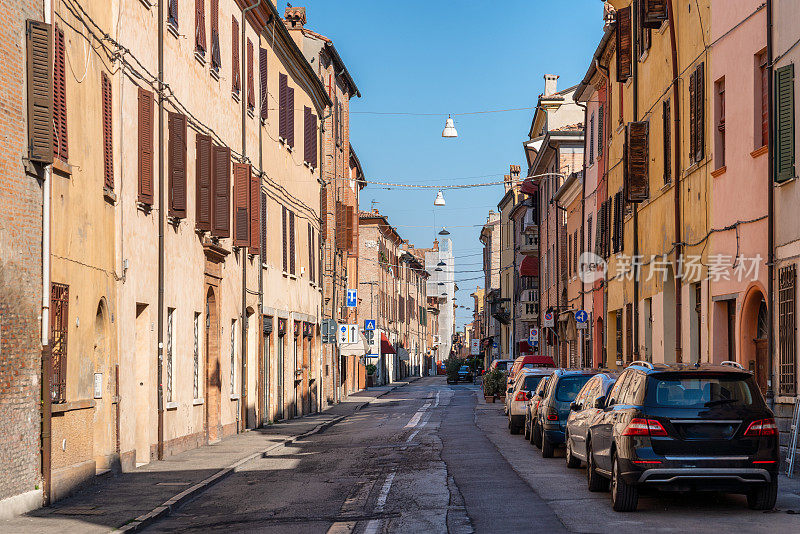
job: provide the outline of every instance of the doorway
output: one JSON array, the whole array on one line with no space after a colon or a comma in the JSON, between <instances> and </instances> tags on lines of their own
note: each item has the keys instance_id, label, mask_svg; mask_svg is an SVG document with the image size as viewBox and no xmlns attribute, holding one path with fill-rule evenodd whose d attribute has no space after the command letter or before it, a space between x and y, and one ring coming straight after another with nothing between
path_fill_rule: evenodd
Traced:
<instances>
[{"instance_id":1,"label":"doorway","mask_svg":"<svg viewBox=\"0 0 800 534\"><path fill-rule=\"evenodd\" d=\"M152 345L152 333L149 309L148 304L136 303L134 354L134 398L135 406L139 408L135 410L135 461L136 467L150 462L151 428L151 410L140 408L155 405L156 399L155 391L151 389L151 384L156 383L151 377L153 373L153 358L150 352Z\"/></svg>"},{"instance_id":2,"label":"doorway","mask_svg":"<svg viewBox=\"0 0 800 534\"><path fill-rule=\"evenodd\" d=\"M95 403L93 427L93 454L97 471L114 468L116 447L116 405L114 399L116 393L115 380L115 362L112 362L108 322L108 316L105 300L101 299L97 307L94 326L93 361L94 368L92 392Z\"/></svg>"},{"instance_id":3,"label":"doorway","mask_svg":"<svg viewBox=\"0 0 800 534\"><path fill-rule=\"evenodd\" d=\"M755 375L757 383L763 392L767 392L769 355L768 352L768 314L767 305L762 297L759 306L756 324L756 334L753 341L755 346Z\"/></svg>"},{"instance_id":4,"label":"doorway","mask_svg":"<svg viewBox=\"0 0 800 534\"><path fill-rule=\"evenodd\" d=\"M277 376L276 392L277 392L275 420L279 420L284 419L284 379L285 371L284 366L285 334L278 334L277 353L277 360L276 364Z\"/></svg>"},{"instance_id":5,"label":"doorway","mask_svg":"<svg viewBox=\"0 0 800 534\"><path fill-rule=\"evenodd\" d=\"M219 355L220 350L219 327L219 320L216 295L213 287L209 287L207 292L206 301L205 343L206 347L206 391L205 410L206 439L209 444L221 440L222 432L220 423L221 399L221 377Z\"/></svg>"}]
</instances>

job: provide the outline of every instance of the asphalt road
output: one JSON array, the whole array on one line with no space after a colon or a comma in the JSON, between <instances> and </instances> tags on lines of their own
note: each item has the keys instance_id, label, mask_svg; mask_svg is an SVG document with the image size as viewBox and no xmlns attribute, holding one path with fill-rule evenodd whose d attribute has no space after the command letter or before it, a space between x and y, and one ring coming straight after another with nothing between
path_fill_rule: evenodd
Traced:
<instances>
[{"instance_id":1,"label":"asphalt road","mask_svg":"<svg viewBox=\"0 0 800 534\"><path fill-rule=\"evenodd\" d=\"M748 511L742 497L711 495L643 498L637 514L614 514L607 494L590 494L586 489L584 469L567 470L563 458L545 460L523 437L509 435L500 404L485 404L477 387L470 385L447 386L442 377L423 378L382 398L324 432L282 448L252 462L151 528L147 532L314 532L329 533L430 532L658 532L662 531L705 532L720 530L784 532L800 532L800 516L785 513L793 507L800 512L800 489L794 481L783 480L778 512L766 513Z\"/></svg>"}]
</instances>

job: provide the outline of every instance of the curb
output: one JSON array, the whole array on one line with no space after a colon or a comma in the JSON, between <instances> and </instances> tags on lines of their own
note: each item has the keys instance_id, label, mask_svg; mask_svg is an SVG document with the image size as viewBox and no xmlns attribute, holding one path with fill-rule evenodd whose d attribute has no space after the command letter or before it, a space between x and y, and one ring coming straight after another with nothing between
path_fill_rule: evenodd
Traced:
<instances>
[{"instance_id":1,"label":"curb","mask_svg":"<svg viewBox=\"0 0 800 534\"><path fill-rule=\"evenodd\" d=\"M123 526L112 531L113 534L118 534L139 532L159 520L168 516L179 507L237 471L241 466L254 459L267 456L269 452L310 436L321 433L347 417L347 415L341 415L319 424L307 432L283 439L263 450L249 455L222 469L214 474L172 497L161 505L147 513L139 516ZM390 393L421 378L417 377L412 380L399 384L356 407L354 413L369 405L377 399Z\"/></svg>"}]
</instances>

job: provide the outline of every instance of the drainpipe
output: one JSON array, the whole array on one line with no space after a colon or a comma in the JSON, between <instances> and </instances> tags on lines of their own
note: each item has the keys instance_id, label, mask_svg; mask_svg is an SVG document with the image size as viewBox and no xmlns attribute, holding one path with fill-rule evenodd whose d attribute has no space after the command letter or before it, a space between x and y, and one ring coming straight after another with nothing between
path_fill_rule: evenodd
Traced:
<instances>
[{"instance_id":1,"label":"drainpipe","mask_svg":"<svg viewBox=\"0 0 800 534\"><path fill-rule=\"evenodd\" d=\"M52 460L51 451L52 441L51 437L52 409L52 350L49 343L50 295L51 290L50 265L50 241L52 165L47 165L44 169L44 176L42 186L43 203L42 214L42 285L41 306L42 382L41 386L42 396L41 447L41 465L43 488L43 506L49 506L51 498L51 472ZM44 22L52 25L54 8L51 0L44 0Z\"/></svg>"},{"instance_id":2,"label":"drainpipe","mask_svg":"<svg viewBox=\"0 0 800 534\"><path fill-rule=\"evenodd\" d=\"M581 249L585 242L585 208L586 182L586 164L587 152L585 149L583 158L584 160L582 179L581 208L581 225L580 227ZM582 341L579 348L582 355L582 364L586 362L585 343L586 332L581 333ZM581 279L580 283L581 305L581 309L585 311L585 285ZM584 133L588 124L588 106L580 103L575 103L584 110ZM589 143L592 144L593 140L590 135ZM591 324L589 324L586 329L591 332L590 328ZM599 154L598 156L598 164L599 162ZM586 139L585 132L584 139ZM576 254L578 253L576 249Z\"/></svg>"},{"instance_id":3,"label":"drainpipe","mask_svg":"<svg viewBox=\"0 0 800 534\"><path fill-rule=\"evenodd\" d=\"M608 327L606 319L607 317L607 300L608 296L607 291L608 287L606 279L601 281L603 294L602 317L603 321L602 340L602 344L599 348L600 361L598 367L607 367L606 347L605 345L607 337L605 333ZM602 186L603 196L607 198L607 194L608 190L607 181L609 149L606 145L606 151L601 160L601 167L598 173L602 178L602 184L598 181L598 186L596 189L598 193L595 205L597 214L597 204L600 200L601 196L599 192ZM605 92L604 113L607 108L608 96L610 92L611 82L609 71L601 65L598 59L595 59L595 65L597 69L605 79Z\"/></svg>"},{"instance_id":4,"label":"drainpipe","mask_svg":"<svg viewBox=\"0 0 800 534\"><path fill-rule=\"evenodd\" d=\"M247 330L248 326L247 311L247 286L246 281L248 252L246 245L242 250L242 299L240 324L242 349L241 353L240 408L241 430L247 429ZM246 71L248 63L246 52L246 17L247 13L260 5L262 0L258 0L258 2L249 6L242 11L241 24L241 69L242 91L241 97L242 113L242 159L246 162L246 132L247 110L247 80ZM248 180L247 188L251 188Z\"/></svg>"},{"instance_id":5,"label":"drainpipe","mask_svg":"<svg viewBox=\"0 0 800 534\"><path fill-rule=\"evenodd\" d=\"M679 72L675 23L675 19L672 0L667 2L672 60L673 86L673 105L675 146L674 153L673 187L674 197L674 221L676 269L674 273L675 293L675 316L676 324L675 357L676 363L682 363L682 337L681 333L682 313L682 301L681 284L677 268L683 249L681 233L680 190L681 167L680 106Z\"/></svg>"},{"instance_id":6,"label":"drainpipe","mask_svg":"<svg viewBox=\"0 0 800 534\"><path fill-rule=\"evenodd\" d=\"M632 104L633 110L633 120L638 121L638 63L639 59L638 48L638 9L640 0L633 0L631 12L631 44L632 56L633 100ZM633 356L633 360L639 360L639 273L634 271L633 284L633 345L632 350ZM639 254L639 244L638 205L634 202L633 207L633 257L637 258ZM624 242L622 246L624 249Z\"/></svg>"},{"instance_id":7,"label":"drainpipe","mask_svg":"<svg viewBox=\"0 0 800 534\"><path fill-rule=\"evenodd\" d=\"M768 275L767 308L769 312L768 317L768 377L766 399L771 409L774 407L774 391L773 387L774 357L774 270L775 257L774 250L775 245L774 234L774 191L773 184L774 162L774 129L775 115L773 107L774 103L773 86L773 14L772 10L773 4L772 0L766 0L767 16L767 32L768 104L768 121L769 125L768 144L768 178L767 183L768 191Z\"/></svg>"},{"instance_id":8,"label":"drainpipe","mask_svg":"<svg viewBox=\"0 0 800 534\"><path fill-rule=\"evenodd\" d=\"M165 227L166 211L164 177L164 85L163 81L164 71L164 6L165 0L159 0L158 5L158 118L159 165L158 194L158 298L157 322L158 324L157 371L157 460L164 460L164 414L163 381L164 307L165 253Z\"/></svg>"}]
</instances>

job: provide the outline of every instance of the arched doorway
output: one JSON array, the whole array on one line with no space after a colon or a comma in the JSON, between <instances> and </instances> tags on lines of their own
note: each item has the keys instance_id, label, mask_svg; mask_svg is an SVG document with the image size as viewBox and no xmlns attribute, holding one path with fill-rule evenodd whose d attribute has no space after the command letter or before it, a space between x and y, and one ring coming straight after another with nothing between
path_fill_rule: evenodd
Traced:
<instances>
[{"instance_id":1,"label":"arched doorway","mask_svg":"<svg viewBox=\"0 0 800 534\"><path fill-rule=\"evenodd\" d=\"M742 307L741 320L739 324L740 334L738 342L740 346L740 363L754 373L757 382L763 393L767 388L769 363L768 344L768 309L764 295L760 288L754 288L747 293Z\"/></svg>"},{"instance_id":2,"label":"arched doorway","mask_svg":"<svg viewBox=\"0 0 800 534\"><path fill-rule=\"evenodd\" d=\"M213 287L209 287L207 291L205 307L206 384L205 415L206 436L207 442L212 443L220 440L222 433L220 422L221 398L221 378L219 356L220 349L219 328L219 321L216 295Z\"/></svg>"},{"instance_id":3,"label":"arched doorway","mask_svg":"<svg viewBox=\"0 0 800 534\"><path fill-rule=\"evenodd\" d=\"M93 455L97 470L109 469L116 466L116 406L115 402L116 388L115 363L112 358L108 321L108 315L105 299L101 299L96 310L94 325L92 393L95 404L93 427Z\"/></svg>"}]
</instances>

